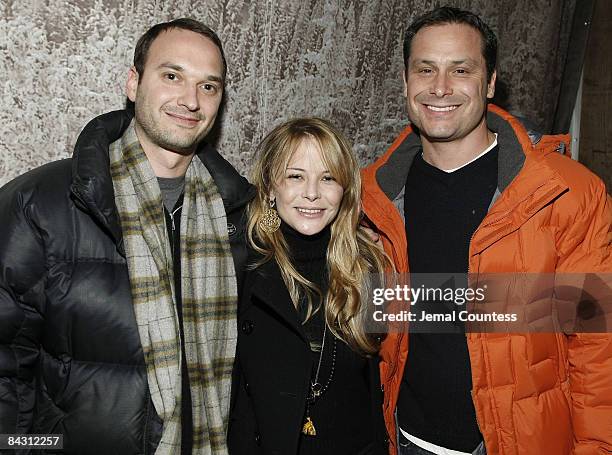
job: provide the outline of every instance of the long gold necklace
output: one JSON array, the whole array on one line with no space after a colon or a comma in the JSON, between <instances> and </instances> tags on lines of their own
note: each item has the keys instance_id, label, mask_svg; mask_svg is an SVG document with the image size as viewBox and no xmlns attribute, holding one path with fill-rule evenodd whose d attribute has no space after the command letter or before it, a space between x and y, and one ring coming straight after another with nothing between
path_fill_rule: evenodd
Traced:
<instances>
[{"instance_id":1,"label":"long gold necklace","mask_svg":"<svg viewBox=\"0 0 612 455\"><path fill-rule=\"evenodd\" d=\"M311 417L310 416L310 406L325 392L326 392L334 376L336 356L336 338L333 336L333 345L331 369L326 383L323 386L319 381L319 375L323 357L325 346L327 331L327 325L324 320L324 328L320 354L314 380L310 381L310 389L306 401L306 405L305 418L302 429L302 434L310 436L316 436L316 429Z\"/></svg>"}]
</instances>

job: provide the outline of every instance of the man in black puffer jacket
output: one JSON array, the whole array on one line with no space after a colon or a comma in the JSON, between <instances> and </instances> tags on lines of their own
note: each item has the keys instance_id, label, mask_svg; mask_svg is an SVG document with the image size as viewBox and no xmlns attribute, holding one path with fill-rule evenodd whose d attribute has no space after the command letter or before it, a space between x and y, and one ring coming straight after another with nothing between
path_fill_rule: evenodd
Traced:
<instances>
[{"instance_id":1,"label":"man in black puffer jacket","mask_svg":"<svg viewBox=\"0 0 612 455\"><path fill-rule=\"evenodd\" d=\"M225 228L215 234L238 272L243 268L247 253L244 247L244 208L253 195L252 186L211 147L200 144L214 123L223 92L226 65L220 41L211 29L193 20L182 19L154 26L139 40L127 85L128 97L135 102L135 119L126 111L110 112L91 121L78 138L73 158L50 163L16 178L0 190L0 425L0 434L63 434L64 454L133 454L180 453L225 453L223 425L227 425L229 382L235 337L235 271L223 276L232 292L216 295L226 311L220 321L204 322L217 325L214 335L226 334L222 345L216 335L202 341L213 354L211 364L192 369L191 356L201 352L191 346L201 341L197 317L186 288L199 287L184 279L186 256L195 256L179 237L190 230L179 225L194 222L185 213L179 215L193 185L188 169L201 163L213 180L205 195L208 201L217 197L223 213L217 222ZM140 260L131 239L140 236L149 247L146 218L127 221L117 191L138 165L153 176L158 206L145 208L166 223L160 244L168 253L168 271L158 275L167 286L178 348L169 355L170 391L165 397L161 380L154 386L151 382L162 369L155 351L154 320L147 326L137 309L134 278ZM123 174L112 161L112 152L131 154L130 146L144 152L144 163L118 163L130 171ZM197 254L190 267L197 269L200 261L216 261L215 272L223 255L217 251ZM208 390L196 398L192 395L201 381ZM219 407L211 417L209 400ZM205 404L204 422L198 417ZM160 418L164 406L169 419ZM168 396L175 406L167 410ZM209 384L223 384L222 391ZM127 138L138 139L129 145Z\"/></svg>"}]
</instances>

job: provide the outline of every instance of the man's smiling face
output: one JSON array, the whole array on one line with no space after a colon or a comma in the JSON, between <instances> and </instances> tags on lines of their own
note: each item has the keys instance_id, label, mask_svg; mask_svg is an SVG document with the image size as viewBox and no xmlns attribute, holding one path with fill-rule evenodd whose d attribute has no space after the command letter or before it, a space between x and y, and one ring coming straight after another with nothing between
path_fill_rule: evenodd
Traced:
<instances>
[{"instance_id":1,"label":"man's smiling face","mask_svg":"<svg viewBox=\"0 0 612 455\"><path fill-rule=\"evenodd\" d=\"M445 24L425 27L417 32L412 41L408 66L404 75L408 114L411 121L420 131L422 139L429 142L450 142L463 139L478 128L486 128L485 120L486 100L494 96L495 72L487 82L487 71L485 59L482 52L482 38L477 30L465 24Z\"/></svg>"},{"instance_id":2,"label":"man's smiling face","mask_svg":"<svg viewBox=\"0 0 612 455\"><path fill-rule=\"evenodd\" d=\"M145 152L154 150L169 151L173 153L188 154L193 153L198 144L212 128L217 115L223 92L223 63L220 51L210 39L192 31L175 28L163 32L154 40L149 49L143 74L138 74L134 67L128 75L127 90L128 97L135 102L136 120L136 132Z\"/></svg>"}]
</instances>

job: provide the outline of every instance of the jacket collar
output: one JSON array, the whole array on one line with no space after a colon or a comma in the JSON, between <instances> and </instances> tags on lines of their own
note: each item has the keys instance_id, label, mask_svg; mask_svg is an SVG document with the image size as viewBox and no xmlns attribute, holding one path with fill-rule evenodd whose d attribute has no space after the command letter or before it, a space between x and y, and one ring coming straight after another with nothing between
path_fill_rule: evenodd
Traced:
<instances>
[{"instance_id":1,"label":"jacket collar","mask_svg":"<svg viewBox=\"0 0 612 455\"><path fill-rule=\"evenodd\" d=\"M282 278L278 264L272 259L253 270L247 280L241 300L244 303L240 305L240 313L244 313L253 303L253 297L277 314L283 322L305 341L307 340L302 324L299 318L298 312L293 305L290 295ZM253 285L248 285L250 281Z\"/></svg>"},{"instance_id":2,"label":"jacket collar","mask_svg":"<svg viewBox=\"0 0 612 455\"><path fill-rule=\"evenodd\" d=\"M107 113L93 119L85 127L77 139L72 160L72 178L71 191L77 204L91 215L111 236L115 242L120 253L123 254L123 244L122 233L114 197L114 191L111 177L108 150L110 144L119 139L130 124L133 114L125 110L120 110ZM208 169L216 184L223 201L227 213L242 207L255 196L255 188L243 177L212 147L203 143L197 153L198 157Z\"/></svg>"},{"instance_id":3,"label":"jacket collar","mask_svg":"<svg viewBox=\"0 0 612 455\"><path fill-rule=\"evenodd\" d=\"M228 161L223 158L215 148L205 142L200 146L196 155L203 163L210 173L214 180L225 207L226 213L230 213L244 206L254 198L256 193L256 188L248 182L246 178L240 175L237 171Z\"/></svg>"},{"instance_id":4,"label":"jacket collar","mask_svg":"<svg viewBox=\"0 0 612 455\"><path fill-rule=\"evenodd\" d=\"M117 245L119 250L123 255L122 233L114 198L114 193L110 171L110 164L108 150L109 145L120 138L129 125L132 117L125 111L113 111L94 118L85 127L77 139L72 160L72 178L71 191L78 205L89 213L111 236Z\"/></svg>"},{"instance_id":5,"label":"jacket collar","mask_svg":"<svg viewBox=\"0 0 612 455\"><path fill-rule=\"evenodd\" d=\"M492 131L498 133L498 146L500 151L498 161L498 189L502 193L519 173L526 159L525 150L532 148L531 137L536 138L542 137L535 133L529 134L518 120L513 118L496 106L490 104L487 116L487 126ZM420 137L408 126L405 137L388 159L376 172L377 183L390 200L394 200L403 189L412 163L416 155L421 152L422 148Z\"/></svg>"}]
</instances>

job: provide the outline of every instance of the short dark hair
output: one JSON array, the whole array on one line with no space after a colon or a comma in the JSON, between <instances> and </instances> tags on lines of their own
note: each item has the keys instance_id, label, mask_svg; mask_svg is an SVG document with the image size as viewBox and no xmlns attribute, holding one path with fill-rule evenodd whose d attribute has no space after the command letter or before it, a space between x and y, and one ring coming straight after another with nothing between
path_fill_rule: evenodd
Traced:
<instances>
[{"instance_id":1,"label":"short dark hair","mask_svg":"<svg viewBox=\"0 0 612 455\"><path fill-rule=\"evenodd\" d=\"M148 29L139 39L135 48L133 64L140 77L142 77L149 50L152 43L162 32L174 29L179 29L191 31L199 34L211 40L218 48L221 55L223 66L223 80L225 80L227 69L227 65L221 41L218 36L211 28L196 20L189 18L181 18L170 21L157 24Z\"/></svg>"},{"instance_id":2,"label":"short dark hair","mask_svg":"<svg viewBox=\"0 0 612 455\"><path fill-rule=\"evenodd\" d=\"M487 78L490 82L493 72L495 71L497 58L497 38L495 34L487 24L478 16L471 12L452 7L444 6L435 9L416 18L409 26L404 35L403 52L405 68L407 69L411 50L411 43L417 32L423 28L436 25L457 24L465 24L475 29L480 33L482 40L482 53L485 60L487 71Z\"/></svg>"}]
</instances>

